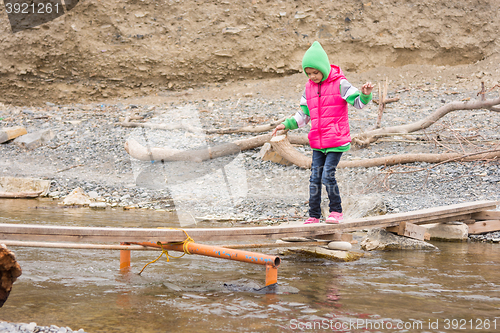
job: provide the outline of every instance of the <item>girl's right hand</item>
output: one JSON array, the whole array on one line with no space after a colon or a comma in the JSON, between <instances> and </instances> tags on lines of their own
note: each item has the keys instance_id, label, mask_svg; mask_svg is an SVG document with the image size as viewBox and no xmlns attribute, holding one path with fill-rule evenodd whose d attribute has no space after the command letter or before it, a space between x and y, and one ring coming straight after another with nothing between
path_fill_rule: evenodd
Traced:
<instances>
[{"instance_id":1,"label":"girl's right hand","mask_svg":"<svg viewBox=\"0 0 500 333\"><path fill-rule=\"evenodd\" d=\"M285 125L283 124L279 124L279 126L278 124L274 130L273 129L272 136L275 136L278 130L283 130L285 129Z\"/></svg>"}]
</instances>

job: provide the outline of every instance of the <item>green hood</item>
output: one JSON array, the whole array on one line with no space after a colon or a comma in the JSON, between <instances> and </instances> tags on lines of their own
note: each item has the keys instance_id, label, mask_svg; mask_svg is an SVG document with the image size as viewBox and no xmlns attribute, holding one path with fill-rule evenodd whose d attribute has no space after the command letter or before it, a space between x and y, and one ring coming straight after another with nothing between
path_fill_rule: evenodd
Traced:
<instances>
[{"instance_id":1,"label":"green hood","mask_svg":"<svg viewBox=\"0 0 500 333\"><path fill-rule=\"evenodd\" d=\"M328 77L331 69L330 62L326 53L319 42L315 41L311 46L306 52L303 57L302 62L302 66L305 74L305 68L309 67L314 68L320 71L323 75L322 81L326 80Z\"/></svg>"}]
</instances>

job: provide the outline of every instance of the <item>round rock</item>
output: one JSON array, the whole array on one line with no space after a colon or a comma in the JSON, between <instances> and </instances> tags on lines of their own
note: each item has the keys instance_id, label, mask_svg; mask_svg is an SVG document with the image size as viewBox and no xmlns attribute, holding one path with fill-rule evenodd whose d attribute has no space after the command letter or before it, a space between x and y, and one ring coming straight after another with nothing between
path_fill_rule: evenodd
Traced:
<instances>
[{"instance_id":1,"label":"round rock","mask_svg":"<svg viewBox=\"0 0 500 333\"><path fill-rule=\"evenodd\" d=\"M347 251L351 249L352 247L351 243L343 241L333 241L328 244L328 248L332 250L336 250Z\"/></svg>"}]
</instances>

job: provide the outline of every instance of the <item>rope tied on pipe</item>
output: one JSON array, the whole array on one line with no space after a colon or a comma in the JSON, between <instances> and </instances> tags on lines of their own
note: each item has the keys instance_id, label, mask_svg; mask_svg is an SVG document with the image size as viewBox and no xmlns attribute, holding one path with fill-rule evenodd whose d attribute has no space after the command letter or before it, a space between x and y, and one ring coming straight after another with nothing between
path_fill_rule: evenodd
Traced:
<instances>
[{"instance_id":1,"label":"rope tied on pipe","mask_svg":"<svg viewBox=\"0 0 500 333\"><path fill-rule=\"evenodd\" d=\"M188 234L184 229L170 228L168 229L180 230L184 232L186 236L185 240L181 242L173 242L168 244L182 244L184 253L181 255L177 257L172 255L168 253L168 250L164 249L163 245L159 240L156 244L160 246L162 250L162 252L157 258L150 262L145 265L139 273L140 276L147 266L157 261L161 258L164 253L169 263L170 259L170 258L177 259L182 257L186 254L191 254L188 249L189 242L190 243L194 243L194 241Z\"/></svg>"}]
</instances>

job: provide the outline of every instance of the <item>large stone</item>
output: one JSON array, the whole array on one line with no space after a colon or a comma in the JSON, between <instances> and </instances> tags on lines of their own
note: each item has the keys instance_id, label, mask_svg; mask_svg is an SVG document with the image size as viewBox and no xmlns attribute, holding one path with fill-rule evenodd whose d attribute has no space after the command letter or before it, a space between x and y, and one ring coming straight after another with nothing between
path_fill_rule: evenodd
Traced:
<instances>
[{"instance_id":1,"label":"large stone","mask_svg":"<svg viewBox=\"0 0 500 333\"><path fill-rule=\"evenodd\" d=\"M341 241L333 241L328 244L328 247L330 250L347 251L351 250L352 246L353 245L349 242Z\"/></svg>"},{"instance_id":2,"label":"large stone","mask_svg":"<svg viewBox=\"0 0 500 333\"><path fill-rule=\"evenodd\" d=\"M0 192L21 193L21 192L25 193L32 192L39 193L40 196L45 196L49 192L51 180L46 180L34 178L10 177L0 177Z\"/></svg>"},{"instance_id":3,"label":"large stone","mask_svg":"<svg viewBox=\"0 0 500 333\"><path fill-rule=\"evenodd\" d=\"M68 206L74 205L77 206L89 206L91 202L89 196L85 194L83 190L79 187L75 189L69 194L64 199L60 204Z\"/></svg>"},{"instance_id":4,"label":"large stone","mask_svg":"<svg viewBox=\"0 0 500 333\"><path fill-rule=\"evenodd\" d=\"M40 146L44 145L55 137L55 135L53 131L49 129L45 129L47 130L43 130L23 135L15 139L14 143L24 148L29 149L34 149Z\"/></svg>"},{"instance_id":5,"label":"large stone","mask_svg":"<svg viewBox=\"0 0 500 333\"><path fill-rule=\"evenodd\" d=\"M433 245L424 241L409 238L395 235L391 233L386 231L385 229L376 228L370 230L367 235L360 244L361 248L367 251L378 250L435 250L438 248Z\"/></svg>"},{"instance_id":6,"label":"large stone","mask_svg":"<svg viewBox=\"0 0 500 333\"><path fill-rule=\"evenodd\" d=\"M105 202L92 202L89 204L89 208L98 209L106 209L107 207L107 203Z\"/></svg>"},{"instance_id":7,"label":"large stone","mask_svg":"<svg viewBox=\"0 0 500 333\"><path fill-rule=\"evenodd\" d=\"M423 225L428 230L426 231L430 234L431 240L461 241L464 241L468 239L468 227L466 224L459 222L451 224L446 223L439 223Z\"/></svg>"},{"instance_id":8,"label":"large stone","mask_svg":"<svg viewBox=\"0 0 500 333\"><path fill-rule=\"evenodd\" d=\"M359 252L345 251L331 250L327 248L323 247L315 247L313 248L291 248L284 251L283 250L283 254L300 254L302 255L323 258L335 261L344 262L348 262L357 260L364 256L364 254Z\"/></svg>"}]
</instances>

